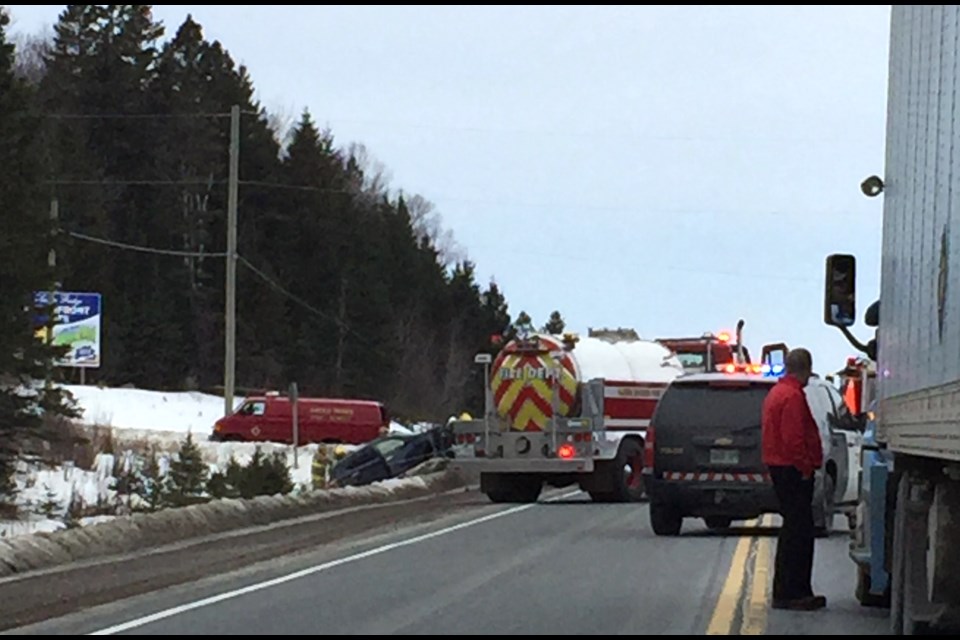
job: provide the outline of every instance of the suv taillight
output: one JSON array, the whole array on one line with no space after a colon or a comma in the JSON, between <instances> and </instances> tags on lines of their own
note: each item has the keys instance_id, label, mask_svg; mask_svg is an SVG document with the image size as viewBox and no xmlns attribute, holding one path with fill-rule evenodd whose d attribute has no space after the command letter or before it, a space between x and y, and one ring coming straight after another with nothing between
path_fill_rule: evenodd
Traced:
<instances>
[{"instance_id":1,"label":"suv taillight","mask_svg":"<svg viewBox=\"0 0 960 640\"><path fill-rule=\"evenodd\" d=\"M646 437L644 451L644 464L645 470L652 473L654 464L655 431L653 424L651 423L646 432Z\"/></svg>"}]
</instances>

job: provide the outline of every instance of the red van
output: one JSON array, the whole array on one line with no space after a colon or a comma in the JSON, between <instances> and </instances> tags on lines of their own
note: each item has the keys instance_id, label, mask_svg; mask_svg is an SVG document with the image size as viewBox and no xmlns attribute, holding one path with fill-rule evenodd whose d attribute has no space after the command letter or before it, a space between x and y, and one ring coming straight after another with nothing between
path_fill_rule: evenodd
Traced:
<instances>
[{"instance_id":1,"label":"red van","mask_svg":"<svg viewBox=\"0 0 960 640\"><path fill-rule=\"evenodd\" d=\"M374 401L316 398L300 398L298 404L299 444L320 443L364 444L378 437L382 428L389 427L389 416L384 404ZM232 414L217 421L210 439L216 441L251 441L293 443L293 418L291 400L274 392L261 397L250 397Z\"/></svg>"}]
</instances>

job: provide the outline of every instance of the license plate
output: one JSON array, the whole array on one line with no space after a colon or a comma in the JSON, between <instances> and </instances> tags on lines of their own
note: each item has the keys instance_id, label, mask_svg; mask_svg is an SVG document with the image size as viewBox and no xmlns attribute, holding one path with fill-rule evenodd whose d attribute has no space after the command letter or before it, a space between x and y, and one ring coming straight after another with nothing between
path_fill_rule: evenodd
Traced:
<instances>
[{"instance_id":1,"label":"license plate","mask_svg":"<svg viewBox=\"0 0 960 640\"><path fill-rule=\"evenodd\" d=\"M735 465L739 464L739 450L723 449L710 449L710 464L731 465Z\"/></svg>"}]
</instances>

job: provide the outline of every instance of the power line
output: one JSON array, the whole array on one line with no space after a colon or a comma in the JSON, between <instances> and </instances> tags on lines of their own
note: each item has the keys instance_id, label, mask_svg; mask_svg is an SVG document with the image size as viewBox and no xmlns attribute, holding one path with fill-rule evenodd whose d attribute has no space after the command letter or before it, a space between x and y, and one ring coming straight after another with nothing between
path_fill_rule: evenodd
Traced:
<instances>
[{"instance_id":1,"label":"power line","mask_svg":"<svg viewBox=\"0 0 960 640\"><path fill-rule=\"evenodd\" d=\"M244 257L238 254L237 259L272 288L294 302L316 315L333 322L338 326L358 337L369 350L383 358L388 359L384 353L372 345L368 339L347 324L315 307L282 286L264 272L256 267ZM219 258L226 258L228 254L224 252L193 252L161 249L124 243L91 236L71 231L66 231L70 236L83 240L116 248L158 255L168 255L184 257Z\"/></svg>"},{"instance_id":2,"label":"power line","mask_svg":"<svg viewBox=\"0 0 960 640\"><path fill-rule=\"evenodd\" d=\"M253 180L240 180L238 184L244 185L278 189L283 190L293 190L309 192L326 193L357 193L359 189L318 187L309 185L295 185Z\"/></svg>"},{"instance_id":3,"label":"power line","mask_svg":"<svg viewBox=\"0 0 960 640\"><path fill-rule=\"evenodd\" d=\"M82 179L68 179L64 180L47 180L42 183L48 185L75 186L159 186L169 185L196 186L208 186L226 184L226 180L194 179L177 180L161 179L112 180Z\"/></svg>"},{"instance_id":4,"label":"power line","mask_svg":"<svg viewBox=\"0 0 960 640\"><path fill-rule=\"evenodd\" d=\"M224 252L196 252L173 250L159 249L151 247L129 244L91 236L68 230L66 233L72 237L86 241L122 249L158 255L170 255L184 257L211 258L225 258L228 254Z\"/></svg>"},{"instance_id":5,"label":"power line","mask_svg":"<svg viewBox=\"0 0 960 640\"><path fill-rule=\"evenodd\" d=\"M850 215L850 211L810 210L787 210L781 209L755 210L704 208L662 208L656 207L644 208L614 205L566 203L544 203L513 201L473 199L434 193L429 201L434 205L441 200L453 203L492 207L534 209L618 212L645 215L703 215L784 217L789 216L842 218ZM46 185L79 186L216 186L227 184L226 180L187 179L183 180L117 180L73 179L43 181ZM364 190L353 188L338 188L288 184L254 180L239 180L238 185L275 189L318 193L343 194L361 194ZM406 198L409 203L409 193Z\"/></svg>"},{"instance_id":6,"label":"power line","mask_svg":"<svg viewBox=\"0 0 960 640\"><path fill-rule=\"evenodd\" d=\"M334 323L339 327L353 334L366 344L365 346L374 353L388 360L387 356L381 351L370 343L367 338L339 319L315 307L279 284L268 275L256 267L248 260L243 256L238 254L237 259L272 288L286 297L312 313Z\"/></svg>"},{"instance_id":7,"label":"power line","mask_svg":"<svg viewBox=\"0 0 960 640\"><path fill-rule=\"evenodd\" d=\"M194 118L231 118L230 112L201 112L179 113L147 113L143 114L125 113L56 113L52 112L36 113L22 113L20 117L33 117L55 119L82 120L97 120L101 119L128 120L152 119L159 120L163 119ZM261 115L257 111L241 111L241 115Z\"/></svg>"}]
</instances>

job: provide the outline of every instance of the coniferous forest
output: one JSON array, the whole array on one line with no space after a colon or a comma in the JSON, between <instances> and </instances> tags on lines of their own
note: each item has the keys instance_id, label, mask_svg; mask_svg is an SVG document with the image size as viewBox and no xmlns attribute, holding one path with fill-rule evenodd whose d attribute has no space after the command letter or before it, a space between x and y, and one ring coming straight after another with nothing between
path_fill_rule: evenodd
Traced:
<instances>
[{"instance_id":1,"label":"coniferous forest","mask_svg":"<svg viewBox=\"0 0 960 640\"><path fill-rule=\"evenodd\" d=\"M39 379L50 373L51 351L33 337L32 291L63 289L103 294L102 365L87 374L87 383L165 390L223 391L225 281L231 107L240 105L238 207L236 393L285 388L295 380L302 394L371 398L385 401L393 415L434 421L463 410L481 411L483 399L482 370L472 361L476 352L497 350L490 337L507 331L511 319L504 296L494 283L478 283L473 264L461 256L428 199L386 187L382 173L359 144L342 144L306 110L288 124L255 101L254 78L233 60L224 43L204 39L202 26L188 16L174 31L154 19L149 5L69 5L61 12L52 37L10 37L7 17L0 18L0 213L2 334L1 372L7 380ZM23 427L24 397L5 391L0 428ZM76 372L59 369L60 379ZM52 396L40 399L55 407Z\"/></svg>"}]
</instances>

